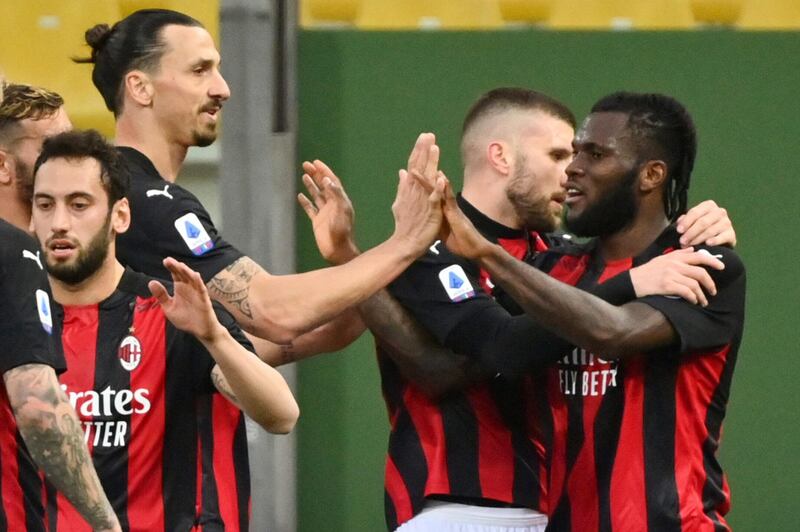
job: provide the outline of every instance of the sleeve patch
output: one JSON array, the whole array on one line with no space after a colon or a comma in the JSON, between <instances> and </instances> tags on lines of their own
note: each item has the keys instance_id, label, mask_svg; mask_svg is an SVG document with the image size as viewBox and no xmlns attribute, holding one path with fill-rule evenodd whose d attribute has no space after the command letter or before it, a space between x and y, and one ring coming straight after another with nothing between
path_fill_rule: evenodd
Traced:
<instances>
[{"instance_id":1,"label":"sleeve patch","mask_svg":"<svg viewBox=\"0 0 800 532\"><path fill-rule=\"evenodd\" d=\"M52 328L53 324L52 315L49 297L46 291L38 289L35 294L39 317L43 328L48 334L52 334Z\"/></svg>"},{"instance_id":2,"label":"sleeve patch","mask_svg":"<svg viewBox=\"0 0 800 532\"><path fill-rule=\"evenodd\" d=\"M439 279L447 294L451 301L456 302L468 299L475 296L475 291L464 270L460 265L452 265L442 269L439 273Z\"/></svg>"},{"instance_id":3,"label":"sleeve patch","mask_svg":"<svg viewBox=\"0 0 800 532\"><path fill-rule=\"evenodd\" d=\"M195 213L188 213L175 220L174 225L176 229L192 253L196 256L200 256L214 248L214 243L206 230Z\"/></svg>"}]
</instances>

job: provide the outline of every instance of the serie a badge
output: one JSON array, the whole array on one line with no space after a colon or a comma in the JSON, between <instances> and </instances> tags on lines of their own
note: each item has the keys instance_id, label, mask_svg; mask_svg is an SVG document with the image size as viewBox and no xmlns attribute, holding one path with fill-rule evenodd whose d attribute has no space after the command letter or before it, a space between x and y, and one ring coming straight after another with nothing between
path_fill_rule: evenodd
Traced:
<instances>
[{"instance_id":1,"label":"serie a badge","mask_svg":"<svg viewBox=\"0 0 800 532\"><path fill-rule=\"evenodd\" d=\"M133 333L133 328L131 328L128 335L122 340L118 349L118 357L123 368L128 371L132 371L138 366L141 361L142 355L142 350L140 342Z\"/></svg>"}]
</instances>

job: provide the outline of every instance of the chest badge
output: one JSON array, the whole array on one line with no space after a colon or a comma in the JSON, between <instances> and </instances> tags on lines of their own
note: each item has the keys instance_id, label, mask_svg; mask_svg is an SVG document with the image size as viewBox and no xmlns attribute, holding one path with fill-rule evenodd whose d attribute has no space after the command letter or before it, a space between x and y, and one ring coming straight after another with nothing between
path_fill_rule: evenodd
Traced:
<instances>
[{"instance_id":1,"label":"chest badge","mask_svg":"<svg viewBox=\"0 0 800 532\"><path fill-rule=\"evenodd\" d=\"M123 368L129 371L133 371L140 364L142 357L142 349L141 344L134 334L134 329L132 326L129 330L129 334L122 340L118 349L118 357Z\"/></svg>"}]
</instances>

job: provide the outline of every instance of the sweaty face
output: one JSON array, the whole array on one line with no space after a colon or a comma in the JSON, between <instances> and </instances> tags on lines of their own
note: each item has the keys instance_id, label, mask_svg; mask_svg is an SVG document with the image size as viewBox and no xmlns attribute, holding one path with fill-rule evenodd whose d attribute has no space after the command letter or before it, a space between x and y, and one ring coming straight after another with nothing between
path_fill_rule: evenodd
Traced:
<instances>
[{"instance_id":1,"label":"sweaty face","mask_svg":"<svg viewBox=\"0 0 800 532\"><path fill-rule=\"evenodd\" d=\"M565 169L571 158L572 127L562 120L540 111L531 113L531 127L519 136L515 152L512 173L506 188L506 194L521 224L532 230L543 232L553 231L560 223L563 206L566 196L564 187Z\"/></svg>"},{"instance_id":2,"label":"sweaty face","mask_svg":"<svg viewBox=\"0 0 800 532\"><path fill-rule=\"evenodd\" d=\"M567 168L567 206L566 225L569 230L580 236L605 236L613 234L630 224L637 214L639 198L636 192L641 164L637 157L635 143L627 125L627 114L615 112L602 112L590 114L579 129L573 142L574 158Z\"/></svg>"},{"instance_id":3,"label":"sweaty face","mask_svg":"<svg viewBox=\"0 0 800 532\"><path fill-rule=\"evenodd\" d=\"M48 137L72 129L72 125L63 107L51 116L37 120L27 119L20 121L20 133L11 145L10 151L13 155L17 184L20 200L29 202L31 197L33 177L33 168L42 146L43 141Z\"/></svg>"},{"instance_id":4,"label":"sweaty face","mask_svg":"<svg viewBox=\"0 0 800 532\"><path fill-rule=\"evenodd\" d=\"M154 89L153 106L158 121L168 140L183 146L207 146L214 142L217 136L218 121L223 104L230 96L229 88L219 70L220 56L209 33L204 28L176 25L169 25L162 29L162 36L167 48L160 60L158 71L151 76Z\"/></svg>"},{"instance_id":5,"label":"sweaty face","mask_svg":"<svg viewBox=\"0 0 800 532\"><path fill-rule=\"evenodd\" d=\"M48 271L51 276L69 285L79 284L98 271L108 256L113 234L111 227L112 210L108 205L108 197L100 181L100 165L96 160L89 158L74 160L58 158L49 160L40 167L35 179L32 215L32 225L43 250Z\"/></svg>"}]
</instances>

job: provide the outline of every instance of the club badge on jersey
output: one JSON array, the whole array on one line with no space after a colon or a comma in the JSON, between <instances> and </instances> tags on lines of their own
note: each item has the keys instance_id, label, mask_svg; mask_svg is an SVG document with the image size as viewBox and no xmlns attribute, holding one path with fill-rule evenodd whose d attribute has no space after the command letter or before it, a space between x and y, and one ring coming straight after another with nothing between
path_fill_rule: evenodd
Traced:
<instances>
[{"instance_id":1,"label":"club badge on jersey","mask_svg":"<svg viewBox=\"0 0 800 532\"><path fill-rule=\"evenodd\" d=\"M38 314L43 328L48 334L52 334L53 321L49 297L46 291L39 289L35 292Z\"/></svg>"},{"instance_id":2,"label":"club badge on jersey","mask_svg":"<svg viewBox=\"0 0 800 532\"><path fill-rule=\"evenodd\" d=\"M175 220L174 226L188 247L195 256L200 256L214 248L214 243L195 213L188 213Z\"/></svg>"},{"instance_id":3,"label":"club badge on jersey","mask_svg":"<svg viewBox=\"0 0 800 532\"><path fill-rule=\"evenodd\" d=\"M134 370L139 364L142 358L142 351L141 344L137 338L131 333L122 340L118 349L118 357L123 368L130 372Z\"/></svg>"},{"instance_id":4,"label":"club badge on jersey","mask_svg":"<svg viewBox=\"0 0 800 532\"><path fill-rule=\"evenodd\" d=\"M462 267L459 265L452 265L445 268L439 272L439 279L447 294L451 301L456 302L465 300L474 297L475 290Z\"/></svg>"}]
</instances>

